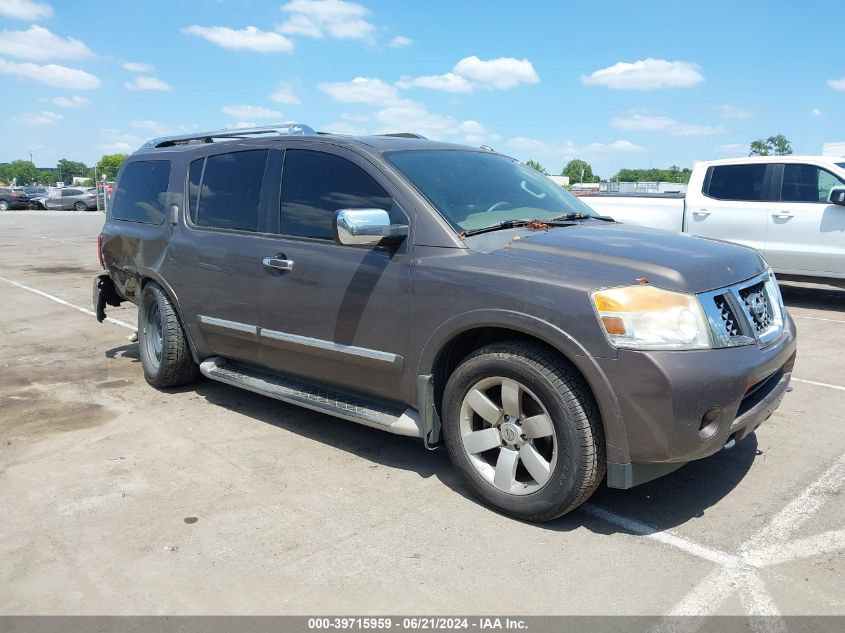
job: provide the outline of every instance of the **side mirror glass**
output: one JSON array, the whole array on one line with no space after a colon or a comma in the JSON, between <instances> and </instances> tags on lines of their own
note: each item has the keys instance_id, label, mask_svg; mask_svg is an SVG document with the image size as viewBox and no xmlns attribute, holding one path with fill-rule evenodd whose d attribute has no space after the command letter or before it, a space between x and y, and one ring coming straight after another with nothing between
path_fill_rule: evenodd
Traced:
<instances>
[{"instance_id":1,"label":"side mirror glass","mask_svg":"<svg viewBox=\"0 0 845 633\"><path fill-rule=\"evenodd\" d=\"M845 206L845 187L833 187L830 192L829 197L829 202L841 206Z\"/></svg>"},{"instance_id":2,"label":"side mirror glass","mask_svg":"<svg viewBox=\"0 0 845 633\"><path fill-rule=\"evenodd\" d=\"M382 209L339 209L335 214L333 223L335 242L340 245L366 247L385 246L396 246L406 239L408 232L408 225L392 225L388 212Z\"/></svg>"}]
</instances>

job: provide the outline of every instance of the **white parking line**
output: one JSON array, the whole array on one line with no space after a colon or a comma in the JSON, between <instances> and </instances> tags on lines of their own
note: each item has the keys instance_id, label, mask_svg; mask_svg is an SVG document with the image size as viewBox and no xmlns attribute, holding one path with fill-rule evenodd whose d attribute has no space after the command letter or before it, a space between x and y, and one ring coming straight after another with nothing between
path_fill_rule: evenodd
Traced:
<instances>
[{"instance_id":1,"label":"white parking line","mask_svg":"<svg viewBox=\"0 0 845 633\"><path fill-rule=\"evenodd\" d=\"M34 293L60 304L74 309L78 311L93 316L97 316L94 311L81 307L75 305L60 298L45 292L6 278L1 276L0 277L1 280L14 286ZM136 326L110 317L106 317L106 321L119 326L135 331L137 328Z\"/></svg>"},{"instance_id":2,"label":"white parking line","mask_svg":"<svg viewBox=\"0 0 845 633\"><path fill-rule=\"evenodd\" d=\"M823 387L836 390L845 391L845 386L831 384L797 378L792 377L791 381L816 386Z\"/></svg>"},{"instance_id":3,"label":"white parking line","mask_svg":"<svg viewBox=\"0 0 845 633\"><path fill-rule=\"evenodd\" d=\"M34 237L72 245L80 246L82 247L89 246L89 244L85 244L58 239L45 236L41 235L34 235Z\"/></svg>"},{"instance_id":4,"label":"white parking line","mask_svg":"<svg viewBox=\"0 0 845 633\"><path fill-rule=\"evenodd\" d=\"M816 317L800 315L793 313L790 314L795 318L799 318L804 319L821 321L837 323L841 323L845 324L845 320L825 318L821 317Z\"/></svg>"}]
</instances>

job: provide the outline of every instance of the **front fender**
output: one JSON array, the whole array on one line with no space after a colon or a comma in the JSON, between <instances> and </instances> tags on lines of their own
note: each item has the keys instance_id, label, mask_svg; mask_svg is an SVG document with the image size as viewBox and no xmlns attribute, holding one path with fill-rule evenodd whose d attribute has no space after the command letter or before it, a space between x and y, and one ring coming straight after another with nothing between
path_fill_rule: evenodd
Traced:
<instances>
[{"instance_id":1,"label":"front fender","mask_svg":"<svg viewBox=\"0 0 845 633\"><path fill-rule=\"evenodd\" d=\"M575 339L565 331L546 321L526 314L500 309L478 309L454 316L439 326L428 338L421 353L418 364L417 375L428 375L434 373L439 356L451 341L464 332L482 327L491 327L513 330L540 340L558 351L574 365L586 380L597 402L602 419L607 447L607 458L609 462L625 463L629 461L628 442L617 398L610 382L602 369L589 352Z\"/></svg>"}]
</instances>

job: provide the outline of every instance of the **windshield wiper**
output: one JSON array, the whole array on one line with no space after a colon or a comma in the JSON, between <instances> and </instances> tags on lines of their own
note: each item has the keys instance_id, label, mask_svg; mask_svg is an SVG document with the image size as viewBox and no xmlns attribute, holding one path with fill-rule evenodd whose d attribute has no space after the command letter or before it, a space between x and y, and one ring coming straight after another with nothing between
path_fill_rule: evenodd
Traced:
<instances>
[{"instance_id":1,"label":"windshield wiper","mask_svg":"<svg viewBox=\"0 0 845 633\"><path fill-rule=\"evenodd\" d=\"M466 230L461 233L462 238L483 233L504 229L527 226L533 226L537 228L546 228L551 225L561 225L563 218L555 218L550 220L526 219L510 219L504 220L496 224L479 228Z\"/></svg>"},{"instance_id":2,"label":"windshield wiper","mask_svg":"<svg viewBox=\"0 0 845 633\"><path fill-rule=\"evenodd\" d=\"M613 222L613 218L608 216L594 215L578 212L570 212L551 219L554 221L569 221L589 219L594 219Z\"/></svg>"}]
</instances>

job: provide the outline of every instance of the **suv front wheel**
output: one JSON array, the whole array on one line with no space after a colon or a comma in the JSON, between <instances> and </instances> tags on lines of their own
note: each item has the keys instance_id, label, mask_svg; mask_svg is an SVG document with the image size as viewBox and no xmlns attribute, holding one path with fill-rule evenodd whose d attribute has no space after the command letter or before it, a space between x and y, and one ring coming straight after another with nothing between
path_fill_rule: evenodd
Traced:
<instances>
[{"instance_id":1,"label":"suv front wheel","mask_svg":"<svg viewBox=\"0 0 845 633\"><path fill-rule=\"evenodd\" d=\"M523 341L510 341L489 345L475 352L462 362L447 381L443 403L444 440L452 462L472 491L484 501L507 514L529 521L551 520L572 510L585 501L600 484L606 469L604 436L596 404L586 384L557 354L542 345Z\"/></svg>"},{"instance_id":2,"label":"suv front wheel","mask_svg":"<svg viewBox=\"0 0 845 633\"><path fill-rule=\"evenodd\" d=\"M162 288L154 282L150 282L143 288L138 313L138 342L145 378L149 384L157 388L164 388L182 386L195 380L198 374L198 366L193 360L186 338L173 303Z\"/></svg>"}]
</instances>

